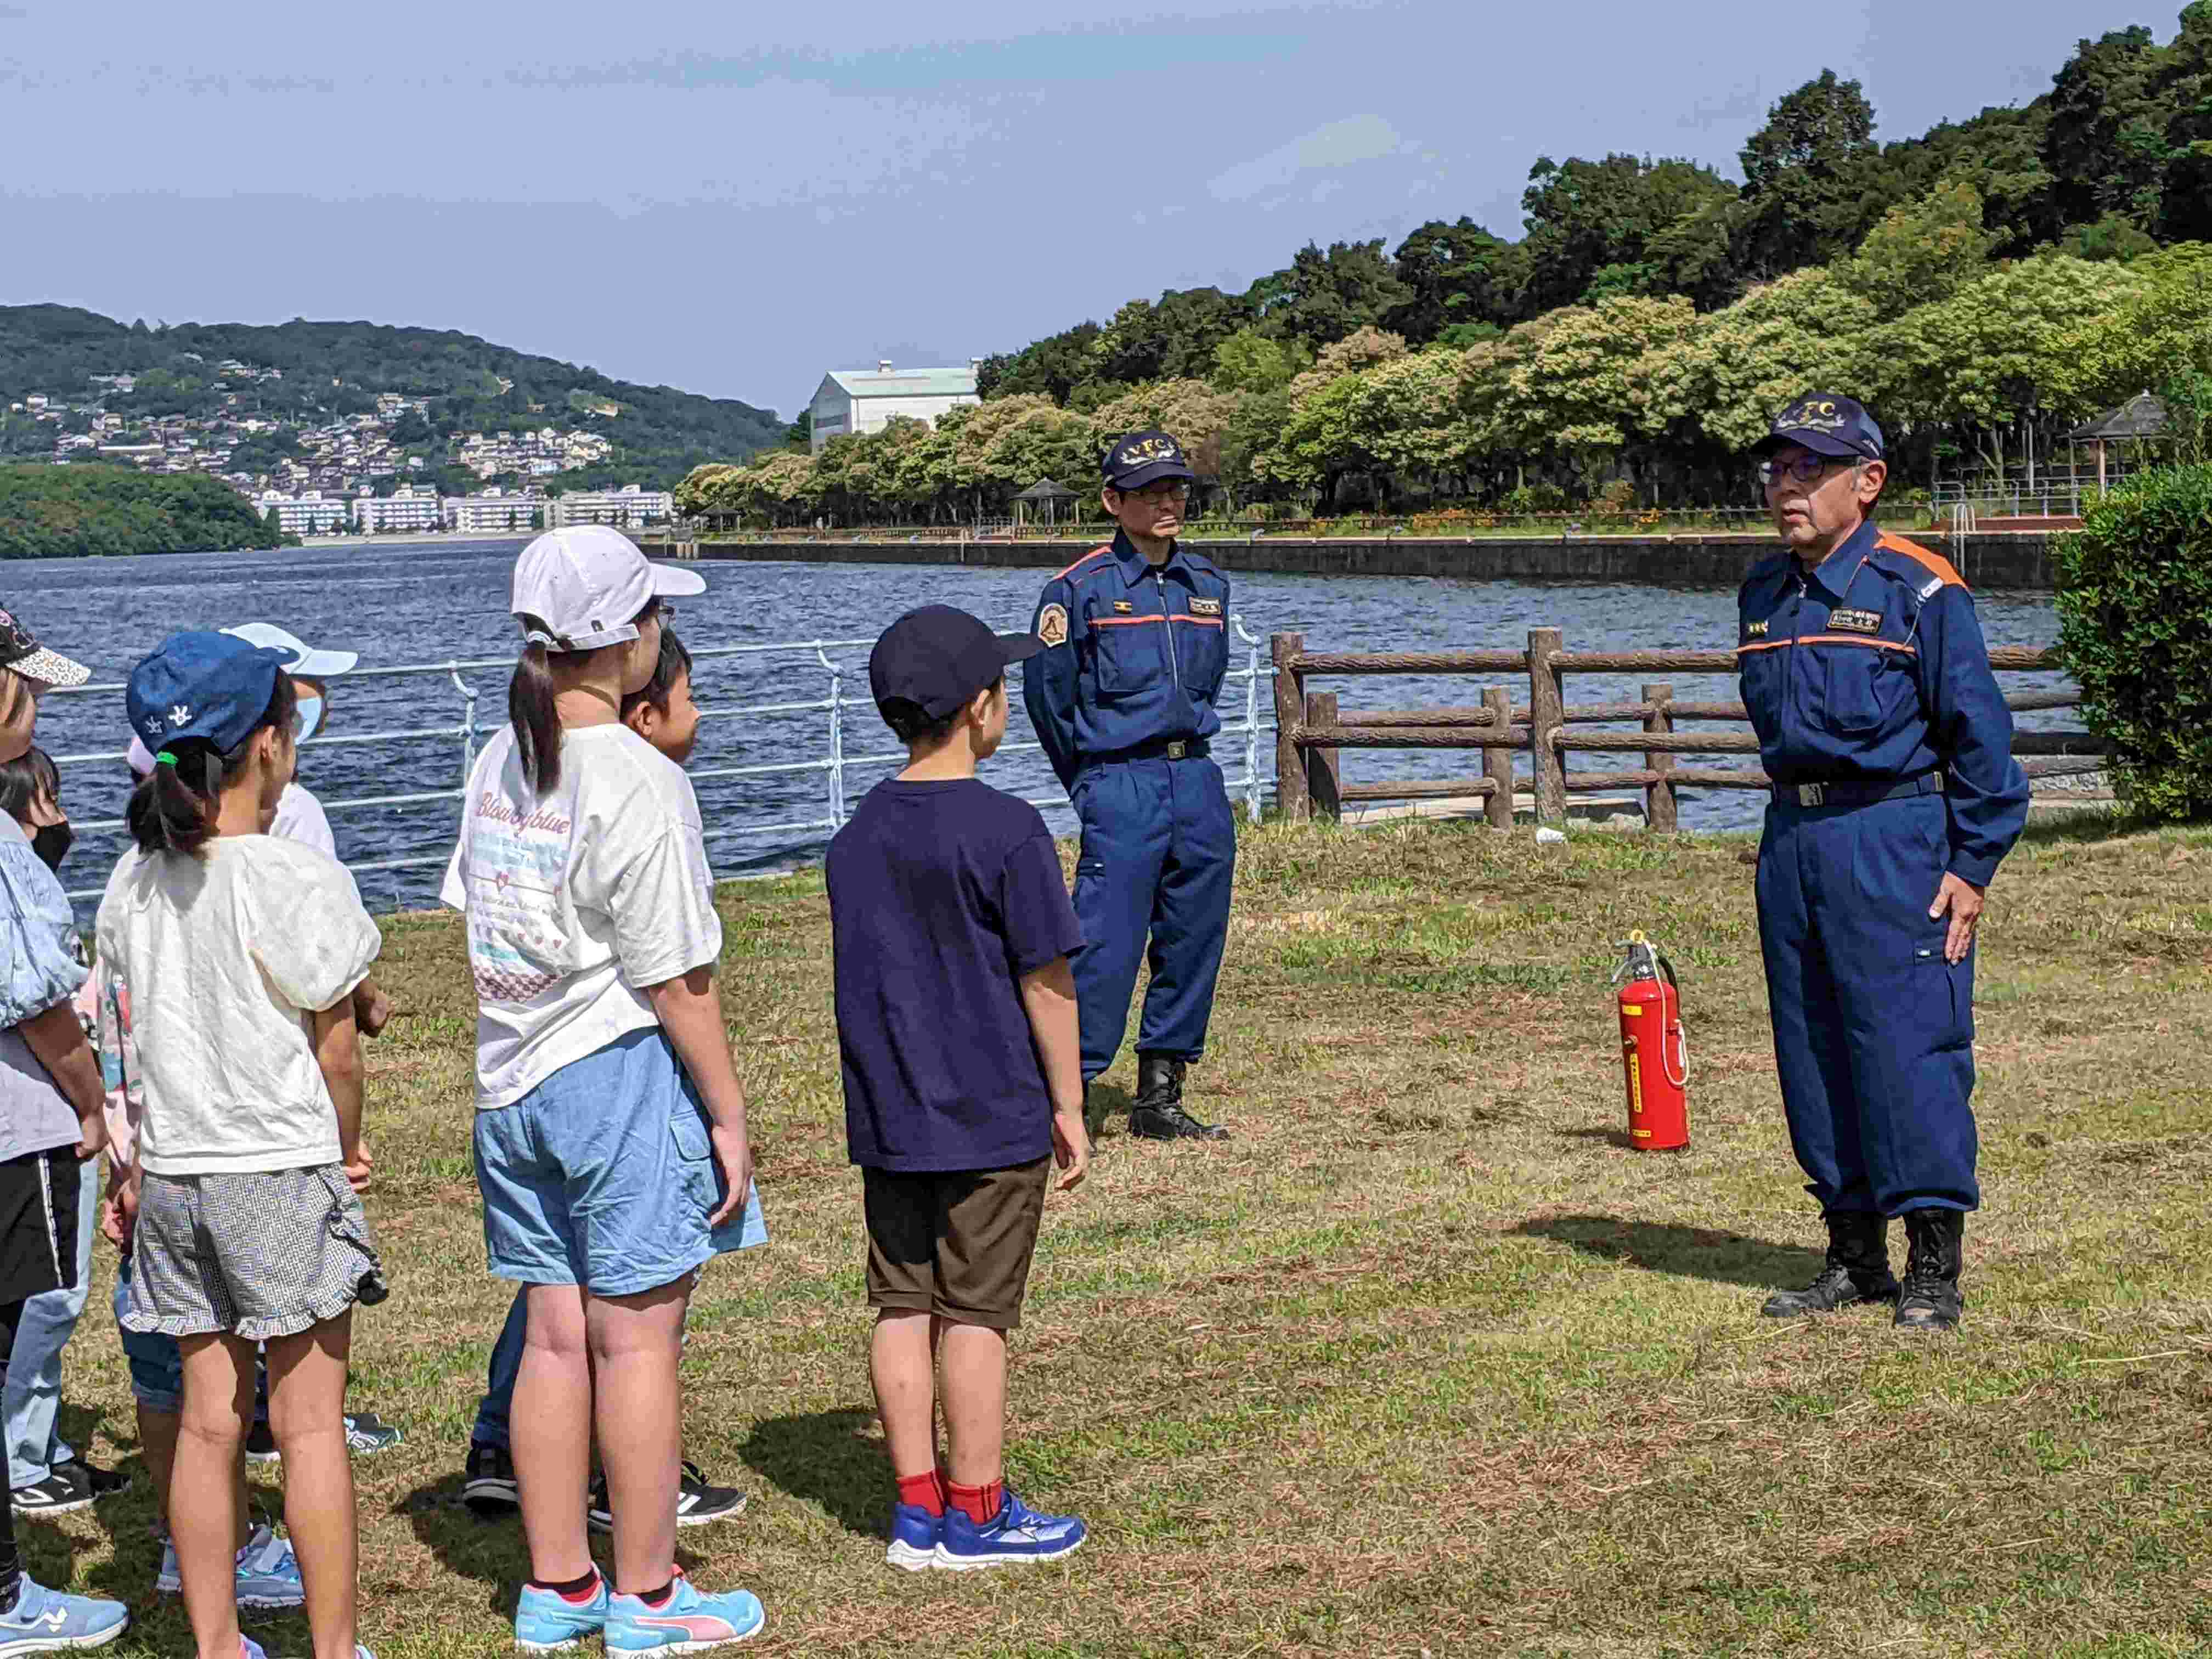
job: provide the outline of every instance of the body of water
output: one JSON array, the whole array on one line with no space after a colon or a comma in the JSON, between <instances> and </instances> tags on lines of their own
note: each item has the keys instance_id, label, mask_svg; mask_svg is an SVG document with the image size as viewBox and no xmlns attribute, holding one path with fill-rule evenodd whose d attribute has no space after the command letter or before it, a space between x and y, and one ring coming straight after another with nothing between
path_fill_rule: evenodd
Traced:
<instances>
[{"instance_id":1,"label":"body of water","mask_svg":"<svg viewBox=\"0 0 2212 1659\"><path fill-rule=\"evenodd\" d=\"M10 562L0 575L0 600L51 646L91 665L97 682L118 682L170 631L271 621L318 646L358 650L364 669L471 659L511 661L518 640L507 605L517 538L234 554ZM1256 574L1236 577L1235 611L1253 635L1300 630L1312 650L1425 650L1522 647L1531 627L1559 627L1570 649L1723 648L1735 642L1734 590ZM441 855L451 849L459 800L345 810L346 798L459 790L461 745L453 735L345 743L372 732L459 727L465 702L447 676L343 680L333 684L326 735L302 752L301 778L329 807L342 855L351 864ZM695 649L816 639L868 641L902 611L927 603L956 604L1006 629L1026 626L1048 571L708 562L706 594L679 603L676 630ZM727 873L786 866L819 857L827 828L748 834L749 827L828 817L830 778L814 771L700 780L699 791L717 869ZM702 723L694 770L826 758L830 715L811 712L711 718ZM831 678L811 652L708 659L694 677L697 701L708 711L826 698ZM121 750L129 739L120 690L49 697L40 713L40 744L56 757ZM849 799L896 769L895 744L867 702L865 643L827 653L845 672L844 752L882 760L848 765ZM1339 692L1345 711L1477 702L1481 678L1390 676L1311 683ZM1479 775L1479 751L1346 751L1346 781ZM1991 644L2045 646L2056 639L2057 617L2047 596L2002 593L1978 600ZM79 825L118 816L131 781L118 759L64 767L65 805ZM1754 827L1763 803L1747 792L1684 792L1683 823L1703 829ZM364 872L361 885L373 908L434 903L437 870ZM119 832L82 832L63 874L72 889L97 888L122 848ZM1060 799L1042 757L1024 752L991 763L988 781L1035 799ZM481 730L505 722L505 672L467 672ZM1571 676L1569 702L1632 701L1642 677ZM1736 695L1734 676L1672 676L1678 699L1723 700ZM2022 714L2022 725L2074 727L2076 710ZM1241 770L1242 737L1225 738L1214 750L1232 776ZM1222 697L1224 720L1241 718L1244 688L1232 681ZM1634 759L1591 755L1570 763L1595 769L1635 765ZM1009 743L1031 738L1017 695ZM1272 732L1261 738L1261 769L1272 776ZM1527 702L1526 682L1490 676ZM1048 815L1061 831L1073 823L1063 805ZM2058 678L2008 676L2020 687Z\"/></svg>"}]
</instances>

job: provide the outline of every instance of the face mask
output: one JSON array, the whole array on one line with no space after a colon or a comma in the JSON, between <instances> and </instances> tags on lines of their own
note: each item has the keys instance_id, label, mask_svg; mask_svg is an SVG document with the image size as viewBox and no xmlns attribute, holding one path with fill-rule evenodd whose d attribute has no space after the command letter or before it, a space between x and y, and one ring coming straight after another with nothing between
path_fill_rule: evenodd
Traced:
<instances>
[{"instance_id":1,"label":"face mask","mask_svg":"<svg viewBox=\"0 0 2212 1659\"><path fill-rule=\"evenodd\" d=\"M301 696L295 702L296 742L304 743L311 738L319 726L325 706L324 699Z\"/></svg>"},{"instance_id":2,"label":"face mask","mask_svg":"<svg viewBox=\"0 0 2212 1659\"><path fill-rule=\"evenodd\" d=\"M33 850L51 870L57 872L73 842L73 830L67 820L61 823L40 827L31 837Z\"/></svg>"}]
</instances>

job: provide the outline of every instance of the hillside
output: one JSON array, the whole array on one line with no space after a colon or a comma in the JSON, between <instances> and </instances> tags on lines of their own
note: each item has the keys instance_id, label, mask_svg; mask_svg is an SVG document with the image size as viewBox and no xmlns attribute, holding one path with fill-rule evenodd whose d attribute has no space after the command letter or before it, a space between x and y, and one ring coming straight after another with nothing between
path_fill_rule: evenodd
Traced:
<instances>
[{"instance_id":1,"label":"hillside","mask_svg":"<svg viewBox=\"0 0 2212 1659\"><path fill-rule=\"evenodd\" d=\"M592 369L512 350L457 331L345 322L295 321L276 326L183 323L154 329L58 305L0 306L0 458L54 460L113 447L162 446L186 466L236 484L388 489L409 476L454 492L529 478L538 457L538 482L554 490L633 483L665 489L702 460L751 453L781 441L785 429L774 413L738 402L615 380ZM318 434L358 434L352 445L317 444ZM542 441L500 445L501 434L549 434ZM464 456L463 440L472 434L485 439Z\"/></svg>"},{"instance_id":2,"label":"hillside","mask_svg":"<svg viewBox=\"0 0 2212 1659\"><path fill-rule=\"evenodd\" d=\"M149 476L113 465L84 465L67 466L0 464L0 559L273 549L289 541L233 489L203 476Z\"/></svg>"}]
</instances>

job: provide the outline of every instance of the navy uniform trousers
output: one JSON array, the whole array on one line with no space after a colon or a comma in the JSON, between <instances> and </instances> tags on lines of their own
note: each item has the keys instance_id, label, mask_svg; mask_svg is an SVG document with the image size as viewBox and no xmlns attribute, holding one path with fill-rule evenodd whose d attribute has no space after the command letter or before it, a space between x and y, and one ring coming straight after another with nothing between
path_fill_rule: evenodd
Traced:
<instances>
[{"instance_id":1,"label":"navy uniform trousers","mask_svg":"<svg viewBox=\"0 0 2212 1659\"><path fill-rule=\"evenodd\" d=\"M1194 1060L1201 1054L1228 927L1236 849L1233 814L1219 767L1203 755L1175 759L1160 757L1086 764L1073 792L1082 831L1073 900L1087 945L1072 959L1079 1006L1082 1073L1086 1082L1107 1070L1121 1046L1140 961L1149 953L1151 973L1136 1048Z\"/></svg>"},{"instance_id":2,"label":"navy uniform trousers","mask_svg":"<svg viewBox=\"0 0 2212 1659\"><path fill-rule=\"evenodd\" d=\"M1918 1207L1978 1208L1977 1132L1968 1103L1973 1085L1972 952L1955 966L1943 960L1948 921L1927 915L1951 857L1945 796L1935 792L1854 806L1771 803L1759 854L1755 887L1778 1065L1790 1137L1810 1192L1826 1213L1875 1212L1888 1217Z\"/></svg>"}]
</instances>

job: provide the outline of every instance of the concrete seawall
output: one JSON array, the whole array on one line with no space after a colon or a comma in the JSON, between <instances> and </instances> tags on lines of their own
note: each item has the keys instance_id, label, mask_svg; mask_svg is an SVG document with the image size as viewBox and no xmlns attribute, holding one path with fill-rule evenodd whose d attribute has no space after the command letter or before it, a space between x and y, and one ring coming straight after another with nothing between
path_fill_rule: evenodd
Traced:
<instances>
[{"instance_id":1,"label":"concrete seawall","mask_svg":"<svg viewBox=\"0 0 2212 1659\"><path fill-rule=\"evenodd\" d=\"M1777 544L1769 538L1720 534L1674 538L1627 536L1509 538L1324 538L1291 537L1191 541L1226 570L1333 575L1407 576L1734 586L1754 561ZM649 556L724 561L966 565L992 568L1061 568L1088 550L1077 542L848 540L672 543L641 537ZM2039 532L1970 535L1962 547L1947 535L1901 533L1957 564L1969 586L1996 590L2039 590L2056 586L2052 536Z\"/></svg>"}]
</instances>

